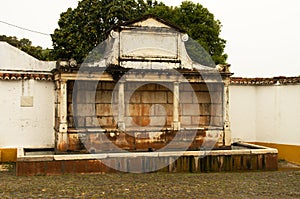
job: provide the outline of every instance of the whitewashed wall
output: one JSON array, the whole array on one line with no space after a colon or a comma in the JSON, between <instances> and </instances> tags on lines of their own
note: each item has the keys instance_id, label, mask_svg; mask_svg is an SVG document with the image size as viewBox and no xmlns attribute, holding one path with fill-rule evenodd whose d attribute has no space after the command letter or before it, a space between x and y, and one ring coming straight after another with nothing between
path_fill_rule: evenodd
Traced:
<instances>
[{"instance_id":1,"label":"whitewashed wall","mask_svg":"<svg viewBox=\"0 0 300 199\"><path fill-rule=\"evenodd\" d=\"M54 141L54 85L52 81L21 80L17 81L9 80L3 81L0 81L0 101L1 99L0 108L1 112L0 127L0 148L6 148L10 147L14 148L21 147L54 147ZM21 96L33 96L33 107L21 107Z\"/></svg>"},{"instance_id":2,"label":"whitewashed wall","mask_svg":"<svg viewBox=\"0 0 300 199\"><path fill-rule=\"evenodd\" d=\"M0 148L34 147L54 147L54 100L55 96L54 89L54 85L53 81L27 80L0 80L0 108L1 112L0 119ZM10 45L5 42L0 42L0 73L4 74L5 73L21 73L28 74L40 71L40 73L48 73L56 67L55 62L50 62L40 61L33 57ZM29 101L30 107L25 107L21 106L21 99L23 95L26 103L26 97L31 99Z\"/></svg>"},{"instance_id":3,"label":"whitewashed wall","mask_svg":"<svg viewBox=\"0 0 300 199\"><path fill-rule=\"evenodd\" d=\"M295 145L300 145L300 85L290 85L268 86L256 86L230 85L230 116L232 135L234 141L238 140L247 141Z\"/></svg>"},{"instance_id":4,"label":"whitewashed wall","mask_svg":"<svg viewBox=\"0 0 300 199\"><path fill-rule=\"evenodd\" d=\"M51 71L55 66L56 62L54 61L50 62L46 61L41 61L16 48L5 42L0 42L0 69L13 70L42 71Z\"/></svg>"},{"instance_id":5,"label":"whitewashed wall","mask_svg":"<svg viewBox=\"0 0 300 199\"><path fill-rule=\"evenodd\" d=\"M255 87L235 86L230 86L230 94L229 98L230 102L230 110L229 110L231 126L232 136L232 140L235 141L239 139L247 141L256 141L256 91Z\"/></svg>"}]
</instances>

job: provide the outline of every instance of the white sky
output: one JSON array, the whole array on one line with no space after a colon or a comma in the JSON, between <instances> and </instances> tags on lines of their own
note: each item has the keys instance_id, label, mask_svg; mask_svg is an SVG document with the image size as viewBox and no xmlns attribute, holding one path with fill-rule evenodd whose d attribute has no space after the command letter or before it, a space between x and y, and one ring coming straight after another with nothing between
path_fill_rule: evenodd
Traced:
<instances>
[{"instance_id":1,"label":"white sky","mask_svg":"<svg viewBox=\"0 0 300 199\"><path fill-rule=\"evenodd\" d=\"M194 3L200 3L216 16L214 17L220 20L223 26L221 35L227 42L225 51L229 55L228 62L232 65L231 70L236 74L233 76L254 77L293 76L300 76L300 63L298 60L298 55L300 58L300 1L298 0L197 0L193 0ZM53 33L54 29L58 27L57 22L60 17L60 13L66 11L68 7L77 7L77 0L1 0L0 15L0 21L3 21L26 28L46 33ZM0 35L17 36L19 39L26 38L30 39L34 45L51 48L52 44L50 36L41 35L22 30L0 23ZM161 0L168 5L180 5L181 0Z\"/></svg>"}]
</instances>

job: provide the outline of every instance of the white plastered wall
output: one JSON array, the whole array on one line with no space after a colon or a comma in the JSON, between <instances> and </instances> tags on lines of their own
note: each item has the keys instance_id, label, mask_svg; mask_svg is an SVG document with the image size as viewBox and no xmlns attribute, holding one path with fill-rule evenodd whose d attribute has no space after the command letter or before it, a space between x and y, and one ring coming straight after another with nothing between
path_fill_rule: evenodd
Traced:
<instances>
[{"instance_id":1,"label":"white plastered wall","mask_svg":"<svg viewBox=\"0 0 300 199\"><path fill-rule=\"evenodd\" d=\"M21 80L17 81L9 80L3 81L0 81L0 93L1 91L0 100L1 98L0 108L2 115L0 121L0 148L10 148L25 147L29 148L44 147L54 147L54 141L54 85L52 81ZM21 100L22 96L30 96L33 100L32 106L28 107L21 107Z\"/></svg>"},{"instance_id":2,"label":"white plastered wall","mask_svg":"<svg viewBox=\"0 0 300 199\"><path fill-rule=\"evenodd\" d=\"M24 147L28 148L43 147L54 147L54 100L55 96L54 89L54 85L53 81L41 81L30 79L32 80L0 80L0 108L1 112L0 121L0 148L11 148ZM50 73L51 70L55 68L57 62L51 62L41 61L12 46L5 42L0 42L0 73L23 73L28 74L35 73ZM20 102L23 98L23 103Z\"/></svg>"},{"instance_id":3,"label":"white plastered wall","mask_svg":"<svg viewBox=\"0 0 300 199\"><path fill-rule=\"evenodd\" d=\"M232 141L256 141L256 91L255 87L235 86L230 85L229 89L230 89L229 93L230 107L229 111L231 127L232 135Z\"/></svg>"},{"instance_id":4,"label":"white plastered wall","mask_svg":"<svg viewBox=\"0 0 300 199\"><path fill-rule=\"evenodd\" d=\"M5 42L0 42L0 69L11 70L33 71L50 71L55 68L56 62L54 61L49 62L47 61L41 61L29 55L15 47Z\"/></svg>"},{"instance_id":5,"label":"white plastered wall","mask_svg":"<svg viewBox=\"0 0 300 199\"><path fill-rule=\"evenodd\" d=\"M238 140L254 142L259 142L283 144L296 145L300 145L300 85L290 85L268 86L256 86L230 85L230 116L232 135L234 141Z\"/></svg>"}]
</instances>

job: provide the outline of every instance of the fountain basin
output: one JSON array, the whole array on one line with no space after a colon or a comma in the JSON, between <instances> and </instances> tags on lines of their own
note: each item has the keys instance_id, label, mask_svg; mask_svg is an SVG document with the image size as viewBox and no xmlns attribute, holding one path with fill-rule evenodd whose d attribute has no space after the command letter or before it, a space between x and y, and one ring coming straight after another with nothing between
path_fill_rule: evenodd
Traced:
<instances>
[{"instance_id":1,"label":"fountain basin","mask_svg":"<svg viewBox=\"0 0 300 199\"><path fill-rule=\"evenodd\" d=\"M146 152L116 153L80 154L55 154L53 149L29 149L19 148L17 156L16 171L16 175L54 175L76 173L98 173L127 172L142 173L151 171L164 172L191 172L195 173L202 172L217 172L240 171L257 171L255 170L269 171L278 170L278 153L277 149L246 143L239 142L232 144L231 150L191 151ZM107 163L109 161L109 167Z\"/></svg>"}]
</instances>

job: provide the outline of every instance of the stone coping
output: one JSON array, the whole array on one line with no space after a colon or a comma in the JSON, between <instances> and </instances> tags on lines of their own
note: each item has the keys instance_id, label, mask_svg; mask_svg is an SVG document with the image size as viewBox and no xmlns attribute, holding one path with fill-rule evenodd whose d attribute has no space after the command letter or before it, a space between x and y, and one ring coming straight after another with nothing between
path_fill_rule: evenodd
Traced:
<instances>
[{"instance_id":1,"label":"stone coping","mask_svg":"<svg viewBox=\"0 0 300 199\"><path fill-rule=\"evenodd\" d=\"M73 128L68 128L68 133L103 133L118 132L121 130L114 128ZM158 128L154 128L156 127L150 128L146 128L142 129L138 127L137 128L131 127L132 128L127 128L126 127L125 132L157 132L168 131L172 131L175 129L171 128L162 128L164 129ZM223 127L218 127L216 126L210 127L204 126L206 127L184 127L177 131L186 131L205 130L223 130Z\"/></svg>"},{"instance_id":2,"label":"stone coping","mask_svg":"<svg viewBox=\"0 0 300 199\"><path fill-rule=\"evenodd\" d=\"M24 148L18 148L17 153L17 161L49 161L72 160L89 160L113 158L125 158L148 157L168 157L191 156L199 157L210 156L218 156L223 155L221 156L238 155L248 155L271 154L277 154L279 150L275 149L266 147L252 144L239 142L234 144L237 146L246 147L250 149L242 149L222 150L200 151L179 151L157 152L125 152L115 153L117 152L110 153L88 154L67 154L69 155L62 154L56 155L52 154L48 155L25 155L25 151Z\"/></svg>"}]
</instances>

